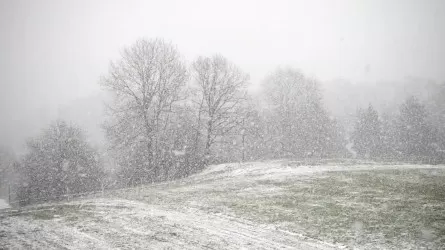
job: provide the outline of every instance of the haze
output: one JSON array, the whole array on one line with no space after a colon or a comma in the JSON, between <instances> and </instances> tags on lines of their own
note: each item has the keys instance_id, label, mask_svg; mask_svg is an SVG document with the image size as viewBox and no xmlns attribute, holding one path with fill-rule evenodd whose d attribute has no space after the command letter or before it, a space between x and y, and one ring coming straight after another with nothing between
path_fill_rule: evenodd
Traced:
<instances>
[{"instance_id":1,"label":"haze","mask_svg":"<svg viewBox=\"0 0 445 250\"><path fill-rule=\"evenodd\" d=\"M161 37L174 43L189 62L199 55L223 54L251 75L252 91L256 89L261 80L279 66L292 66L327 83L335 79L346 79L354 83L386 81L397 81L406 77L419 77L438 82L445 81L445 1L439 1L213 1L2 1L0 3L0 118L0 144L21 151L25 138L35 135L43 126L59 116L69 116L83 125L98 128L100 122L101 110L98 106L103 95L98 84L99 77L107 72L110 60L117 58L123 47L130 45L139 38ZM100 141L100 132L89 130L93 140ZM90 100L98 101L95 107Z\"/></svg>"}]
</instances>

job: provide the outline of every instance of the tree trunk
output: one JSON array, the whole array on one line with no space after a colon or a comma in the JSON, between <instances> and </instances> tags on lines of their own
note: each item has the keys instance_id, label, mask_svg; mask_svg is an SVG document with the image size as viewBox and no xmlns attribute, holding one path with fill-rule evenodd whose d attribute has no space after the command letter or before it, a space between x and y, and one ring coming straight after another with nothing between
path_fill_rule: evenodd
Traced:
<instances>
[{"instance_id":1,"label":"tree trunk","mask_svg":"<svg viewBox=\"0 0 445 250\"><path fill-rule=\"evenodd\" d=\"M207 163L210 156L211 138L212 128L212 121L211 118L208 122L207 131L207 135L205 147L205 159Z\"/></svg>"}]
</instances>

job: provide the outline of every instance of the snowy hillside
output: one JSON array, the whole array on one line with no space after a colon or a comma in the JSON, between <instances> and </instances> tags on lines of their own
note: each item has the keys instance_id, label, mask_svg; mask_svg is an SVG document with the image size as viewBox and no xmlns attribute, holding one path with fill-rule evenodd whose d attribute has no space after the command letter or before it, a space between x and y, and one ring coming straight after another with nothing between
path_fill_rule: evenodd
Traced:
<instances>
[{"instance_id":1,"label":"snowy hillside","mask_svg":"<svg viewBox=\"0 0 445 250\"><path fill-rule=\"evenodd\" d=\"M311 166L296 162L277 161L263 163L224 164L210 167L201 173L182 180L108 193L103 197L30 207L17 211L0 212L0 248L73 249L157 249L161 248L186 249L330 249L356 247L365 249L384 248L420 248L439 249L445 245L445 200L443 196L445 171L442 166L388 165L363 164L359 165L333 165Z\"/></svg>"}]
</instances>

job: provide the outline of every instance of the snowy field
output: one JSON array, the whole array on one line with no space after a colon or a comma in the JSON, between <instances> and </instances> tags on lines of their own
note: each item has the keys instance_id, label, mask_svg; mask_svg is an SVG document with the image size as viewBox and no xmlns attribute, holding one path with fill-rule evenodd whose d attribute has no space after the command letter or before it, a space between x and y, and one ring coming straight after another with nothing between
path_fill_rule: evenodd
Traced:
<instances>
[{"instance_id":1,"label":"snowy field","mask_svg":"<svg viewBox=\"0 0 445 250\"><path fill-rule=\"evenodd\" d=\"M0 209L5 209L11 207L9 205L5 200L1 199L0 200Z\"/></svg>"},{"instance_id":2,"label":"snowy field","mask_svg":"<svg viewBox=\"0 0 445 250\"><path fill-rule=\"evenodd\" d=\"M371 164L309 165L286 161L275 161L263 163L224 164L210 167L201 173L182 180L108 193L104 197L28 207L20 211L4 209L0 214L0 249L173 249L329 249L344 248L379 249L445 249L445 168L441 166L415 165L375 165Z\"/></svg>"}]
</instances>

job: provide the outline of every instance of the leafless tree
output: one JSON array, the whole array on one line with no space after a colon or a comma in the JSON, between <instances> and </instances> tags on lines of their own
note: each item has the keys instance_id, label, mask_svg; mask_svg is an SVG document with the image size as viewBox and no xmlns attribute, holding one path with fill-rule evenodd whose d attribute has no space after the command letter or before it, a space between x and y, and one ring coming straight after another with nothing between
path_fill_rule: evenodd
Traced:
<instances>
[{"instance_id":1,"label":"leafless tree","mask_svg":"<svg viewBox=\"0 0 445 250\"><path fill-rule=\"evenodd\" d=\"M242 122L240 114L240 110L246 99L246 89L249 78L249 75L243 72L235 65L222 56L217 55L210 57L199 57L192 65L194 78L196 86L196 103L198 107L198 126L196 138L197 143L204 134L204 154L208 158L212 146L218 139L231 131Z\"/></svg>"},{"instance_id":2,"label":"leafless tree","mask_svg":"<svg viewBox=\"0 0 445 250\"><path fill-rule=\"evenodd\" d=\"M114 103L107 108L110 118L105 126L107 136L115 149L120 149L124 154L137 148L139 153L146 158L140 158L147 164L141 171L147 175L153 168L159 148L164 144L163 135L171 121L171 115L174 111L176 104L181 101L181 93L188 79L188 72L183 60L175 46L160 39L152 40L139 40L130 47L124 49L119 60L110 64L109 73L101 79L100 84L115 95ZM133 172L133 176L141 173ZM144 146L145 150L140 148Z\"/></svg>"}]
</instances>

